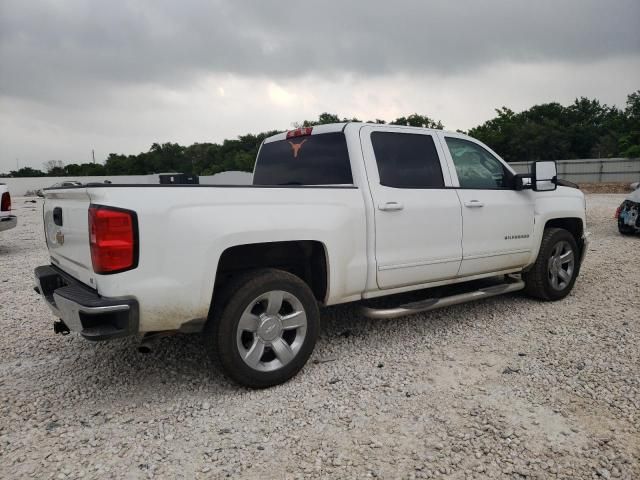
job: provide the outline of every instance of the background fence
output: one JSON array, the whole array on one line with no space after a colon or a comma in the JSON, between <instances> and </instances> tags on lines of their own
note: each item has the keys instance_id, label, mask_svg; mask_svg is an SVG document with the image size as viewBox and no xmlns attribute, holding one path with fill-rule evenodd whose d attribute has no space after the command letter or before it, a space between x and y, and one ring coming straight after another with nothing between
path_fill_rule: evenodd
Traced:
<instances>
[{"instance_id":1,"label":"background fence","mask_svg":"<svg viewBox=\"0 0 640 480\"><path fill-rule=\"evenodd\" d=\"M605 159L591 159L557 160L558 177L578 184L583 183L624 182L632 183L640 181L640 158L628 159L630 158L609 158ZM530 162L514 162L510 164L517 173L530 173Z\"/></svg>"}]
</instances>

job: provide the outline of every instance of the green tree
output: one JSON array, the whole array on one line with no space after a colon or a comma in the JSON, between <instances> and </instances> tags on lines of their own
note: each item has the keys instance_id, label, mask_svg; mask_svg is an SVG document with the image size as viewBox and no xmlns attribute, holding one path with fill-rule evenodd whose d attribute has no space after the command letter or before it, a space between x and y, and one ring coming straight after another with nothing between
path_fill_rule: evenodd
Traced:
<instances>
[{"instance_id":1,"label":"green tree","mask_svg":"<svg viewBox=\"0 0 640 480\"><path fill-rule=\"evenodd\" d=\"M508 161L529 161L541 159L551 159L624 156L640 158L640 90L628 95L625 110L601 104L598 100L580 97L567 107L555 102L537 105L518 113L505 106L497 109L495 117L469 130L468 134L487 144ZM103 165L90 163L65 165L59 160L45 162L44 166L48 176L123 175L177 172L210 175L230 170L252 171L261 142L279 131L268 131L257 134L250 133L216 143L196 143L187 147L174 143L153 143L148 151L133 155L110 153ZM443 129L443 122L415 113L392 120L391 124ZM324 112L315 119L295 123L295 127L341 122L360 121L356 118L341 117L337 114ZM42 171L26 167L8 174L12 176L45 176ZM385 120L376 119L367 123L385 124Z\"/></svg>"},{"instance_id":2,"label":"green tree","mask_svg":"<svg viewBox=\"0 0 640 480\"><path fill-rule=\"evenodd\" d=\"M46 176L45 173L40 170L34 169L30 167L23 167L15 171L10 171L9 177L39 177Z\"/></svg>"},{"instance_id":3,"label":"green tree","mask_svg":"<svg viewBox=\"0 0 640 480\"><path fill-rule=\"evenodd\" d=\"M130 168L131 158L124 155L110 153L105 163L105 169L107 175L126 175L130 174Z\"/></svg>"},{"instance_id":4,"label":"green tree","mask_svg":"<svg viewBox=\"0 0 640 480\"><path fill-rule=\"evenodd\" d=\"M389 123L392 125L403 125L417 127L422 127L436 129L443 129L444 127L441 121L436 121L427 116L415 113L405 117L400 117Z\"/></svg>"},{"instance_id":5,"label":"green tree","mask_svg":"<svg viewBox=\"0 0 640 480\"><path fill-rule=\"evenodd\" d=\"M633 152L632 145L638 144L629 133L634 130L630 127L629 119L632 115L633 107L624 112L616 108L601 104L598 100L581 97L566 107L554 102L534 106L517 114L505 106L496 111L497 116L470 130L468 134L484 142L508 161L532 161L542 159L561 159L603 157L613 157L621 154L628 155ZM629 100L633 103L632 94Z\"/></svg>"},{"instance_id":6,"label":"green tree","mask_svg":"<svg viewBox=\"0 0 640 480\"><path fill-rule=\"evenodd\" d=\"M336 114L335 114L325 112L320 114L317 120L305 120L301 122L295 122L294 125L296 128L305 127L311 127L317 125L329 124L333 123L352 122L358 122L362 121L354 117L350 118L344 117L342 119Z\"/></svg>"},{"instance_id":7,"label":"green tree","mask_svg":"<svg viewBox=\"0 0 640 480\"><path fill-rule=\"evenodd\" d=\"M626 157L635 158L640 157L640 89L627 97L626 107L624 112L625 120L625 130L624 134L620 136L619 145L622 155Z\"/></svg>"},{"instance_id":8,"label":"green tree","mask_svg":"<svg viewBox=\"0 0 640 480\"><path fill-rule=\"evenodd\" d=\"M45 171L47 172L47 176L65 176L64 163L60 160L49 160L43 163L44 168L45 166Z\"/></svg>"}]
</instances>

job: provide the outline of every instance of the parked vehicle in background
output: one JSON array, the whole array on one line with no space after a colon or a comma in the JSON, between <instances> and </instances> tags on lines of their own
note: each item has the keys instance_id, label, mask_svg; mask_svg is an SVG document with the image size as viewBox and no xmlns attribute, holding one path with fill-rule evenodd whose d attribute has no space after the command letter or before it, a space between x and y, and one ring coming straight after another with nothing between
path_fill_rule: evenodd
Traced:
<instances>
[{"instance_id":1,"label":"parked vehicle in background","mask_svg":"<svg viewBox=\"0 0 640 480\"><path fill-rule=\"evenodd\" d=\"M158 175L160 184L199 184L199 179L198 175L189 174L174 172L176 173L159 173Z\"/></svg>"},{"instance_id":2,"label":"parked vehicle in background","mask_svg":"<svg viewBox=\"0 0 640 480\"><path fill-rule=\"evenodd\" d=\"M54 184L47 188L75 187L79 187L82 186L82 183L78 181L62 181L64 182L59 182ZM44 197L43 189L40 189L36 191L36 195L40 197Z\"/></svg>"},{"instance_id":3,"label":"parked vehicle in background","mask_svg":"<svg viewBox=\"0 0 640 480\"><path fill-rule=\"evenodd\" d=\"M0 183L0 232L14 228L17 224L17 217L11 214L11 197L8 188L4 183Z\"/></svg>"},{"instance_id":4,"label":"parked vehicle in background","mask_svg":"<svg viewBox=\"0 0 640 480\"><path fill-rule=\"evenodd\" d=\"M640 188L638 188L628 195L616 211L615 216L617 220L618 229L620 233L625 235L637 233L640 233Z\"/></svg>"},{"instance_id":5,"label":"parked vehicle in background","mask_svg":"<svg viewBox=\"0 0 640 480\"><path fill-rule=\"evenodd\" d=\"M142 333L144 341L167 332L204 332L207 349L229 377L244 386L265 387L281 383L295 375L311 355L318 335L320 318L318 307L368 299L432 287L464 284L464 288L433 298L429 292L421 301L385 308L363 305L361 313L372 318L386 319L524 289L529 295L544 300L560 300L571 292L586 250L585 198L579 189L557 185L555 162L535 162L532 175L517 175L497 154L478 141L459 133L401 126L351 123L301 128L266 138L259 151L251 186L185 185L91 185L45 189L44 223L51 264L35 269L37 289L60 321L54 325L57 332L75 331L94 341ZM478 286L470 281L494 278L490 285Z\"/></svg>"}]
</instances>

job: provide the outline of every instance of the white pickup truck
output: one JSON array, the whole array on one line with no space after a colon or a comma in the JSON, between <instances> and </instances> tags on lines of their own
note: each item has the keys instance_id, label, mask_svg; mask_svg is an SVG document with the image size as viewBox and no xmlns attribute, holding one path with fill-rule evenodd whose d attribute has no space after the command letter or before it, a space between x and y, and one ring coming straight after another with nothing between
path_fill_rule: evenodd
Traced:
<instances>
[{"instance_id":1,"label":"white pickup truck","mask_svg":"<svg viewBox=\"0 0 640 480\"><path fill-rule=\"evenodd\" d=\"M11 197L6 184L0 183L0 232L13 228L17 225L17 217L11 214Z\"/></svg>"},{"instance_id":2,"label":"white pickup truck","mask_svg":"<svg viewBox=\"0 0 640 480\"><path fill-rule=\"evenodd\" d=\"M518 175L494 152L476 140L458 133L400 126L348 123L296 129L267 138L259 150L251 186L98 184L45 190L44 223L51 264L35 269L36 288L60 320L54 324L56 333L74 331L93 341L142 333L142 341L175 332L204 332L207 347L228 377L245 386L265 387L284 382L299 371L311 355L319 330L319 307L361 300L361 313L372 318L390 318L523 289L532 296L546 300L559 300L571 292L586 250L585 199L579 189L558 185L554 162L536 162L531 175ZM461 292L460 285L432 299L428 290L421 300L380 309L366 304L369 298L462 283L473 286ZM479 288L476 280L492 277L498 280Z\"/></svg>"}]
</instances>

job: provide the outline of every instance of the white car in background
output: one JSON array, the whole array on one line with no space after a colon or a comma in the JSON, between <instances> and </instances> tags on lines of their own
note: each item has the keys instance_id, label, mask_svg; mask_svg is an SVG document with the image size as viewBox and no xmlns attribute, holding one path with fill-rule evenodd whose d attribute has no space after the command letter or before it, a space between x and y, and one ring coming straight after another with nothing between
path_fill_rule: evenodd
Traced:
<instances>
[{"instance_id":1,"label":"white car in background","mask_svg":"<svg viewBox=\"0 0 640 480\"><path fill-rule=\"evenodd\" d=\"M14 228L17 224L17 217L11 214L11 197L8 188L5 184L0 183L0 232Z\"/></svg>"}]
</instances>

